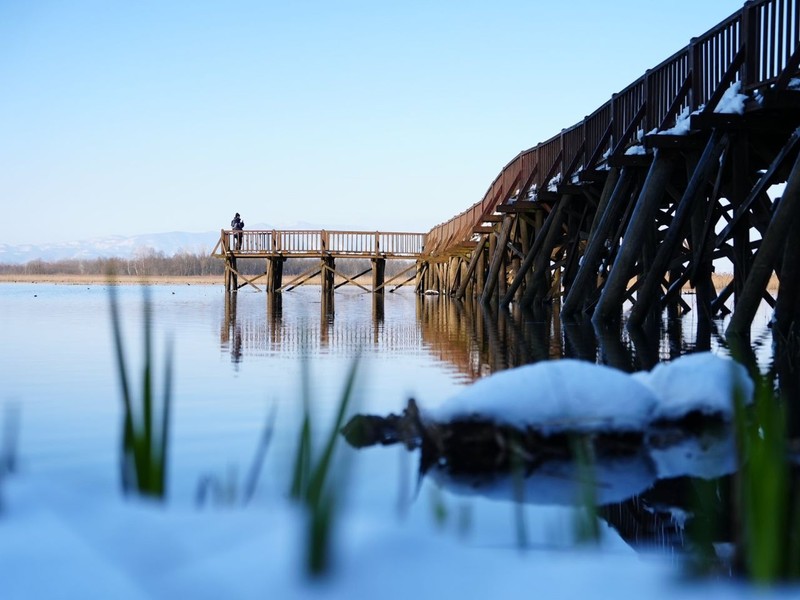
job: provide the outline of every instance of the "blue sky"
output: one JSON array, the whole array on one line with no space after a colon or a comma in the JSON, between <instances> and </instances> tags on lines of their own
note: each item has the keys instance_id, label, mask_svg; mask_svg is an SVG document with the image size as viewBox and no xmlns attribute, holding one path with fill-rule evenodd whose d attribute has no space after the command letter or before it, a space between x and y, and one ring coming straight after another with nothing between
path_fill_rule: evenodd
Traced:
<instances>
[{"instance_id":1,"label":"blue sky","mask_svg":"<svg viewBox=\"0 0 800 600\"><path fill-rule=\"evenodd\" d=\"M502 167L519 152L577 122L639 76L743 5L739 0L504 1L253 1L0 0L0 243L51 242L168 231L208 231L226 227L237 210L247 223L291 227L303 221L319 226L424 232L479 200Z\"/></svg>"}]
</instances>

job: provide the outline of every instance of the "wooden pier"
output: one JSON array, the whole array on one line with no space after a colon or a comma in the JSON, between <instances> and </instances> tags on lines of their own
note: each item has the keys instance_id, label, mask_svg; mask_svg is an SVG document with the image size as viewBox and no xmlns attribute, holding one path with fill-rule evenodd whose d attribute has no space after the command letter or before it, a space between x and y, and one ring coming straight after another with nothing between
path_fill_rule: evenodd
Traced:
<instances>
[{"instance_id":1,"label":"wooden pier","mask_svg":"<svg viewBox=\"0 0 800 600\"><path fill-rule=\"evenodd\" d=\"M727 333L747 333L762 298L774 306L779 330L800 322L800 198L800 72L800 0L754 0L646 73L577 124L519 154L503 168L479 203L428 232L421 271L423 287L459 298L472 295L485 305L529 307L536 303L561 302L561 318L577 319L590 315L596 325L619 320L626 305L629 327L636 327L653 315L657 320L666 307L675 316L689 309L680 294L687 286L694 290L701 320L732 313ZM733 278L724 290L716 291L711 280L715 260L725 258L732 267ZM777 298L769 293L766 285L774 272L781 282Z\"/></svg>"},{"instance_id":2,"label":"wooden pier","mask_svg":"<svg viewBox=\"0 0 800 600\"><path fill-rule=\"evenodd\" d=\"M775 306L778 331L800 323L800 135L800 0L753 0L650 70L575 125L521 153L503 168L480 201L425 234L316 231L245 231L238 246L233 232L224 230L214 253L226 261L226 288L231 291L265 277L268 291L281 291L319 274L324 291L332 291L336 257L371 258L374 293L386 289L381 270L388 258L414 259L417 292L476 298L485 306L524 308L558 301L564 320L590 317L596 325L619 320L627 306L629 328L660 317L665 308L674 316L689 310L680 293L688 287L693 290L701 320L732 313L727 332L747 334L761 300ZM292 256L318 258L317 266L289 283L282 282L282 261ZM715 290L711 277L718 260L726 258L734 276L724 290ZM237 269L237 259L266 258L265 274L246 278ZM774 272L781 281L777 297L769 293L766 285Z\"/></svg>"},{"instance_id":3,"label":"wooden pier","mask_svg":"<svg viewBox=\"0 0 800 600\"><path fill-rule=\"evenodd\" d=\"M261 291L257 284L263 280L267 292L279 292L291 289L317 277L325 296L340 285L352 284L368 292L380 294L390 285L400 286L416 278L418 262L424 250L425 234L417 233L308 230L222 230L212 255L225 260L225 285L227 291L235 291L246 285ZM312 267L287 282L283 282L283 264L289 258L314 259ZM353 277L336 270L336 259L369 259L372 265L369 269ZM238 266L240 260L265 260L264 272L254 276L242 274ZM412 265L389 279L385 278L386 260L415 261ZM356 280L371 273L372 284L369 289ZM337 275L344 281L336 285L335 279Z\"/></svg>"}]
</instances>

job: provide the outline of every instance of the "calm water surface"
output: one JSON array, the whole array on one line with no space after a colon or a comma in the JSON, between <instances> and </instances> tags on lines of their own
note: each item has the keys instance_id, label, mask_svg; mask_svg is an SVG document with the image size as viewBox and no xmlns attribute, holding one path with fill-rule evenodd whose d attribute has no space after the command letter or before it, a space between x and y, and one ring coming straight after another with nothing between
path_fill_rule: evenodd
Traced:
<instances>
[{"instance_id":1,"label":"calm water surface","mask_svg":"<svg viewBox=\"0 0 800 600\"><path fill-rule=\"evenodd\" d=\"M307 368L318 432L330 423L349 368L358 357L360 374L353 412L377 414L400 413L412 395L423 405L434 405L478 377L499 369L551 358L574 356L634 371L699 347L726 353L714 328L697 336L693 313L660 329L636 336L625 333L599 334L585 326L562 326L545 315L498 315L440 298L419 298L408 288L380 299L353 289L336 291L333 307L321 302L318 286L301 287L278 298L246 290L227 298L222 286L160 285L147 288L153 304L158 386L167 344L174 345L174 403L170 449L169 502L193 504L200 481L210 477L238 491L252 463L266 420L274 414L274 429L254 504L286 495L301 410L303 370ZM0 308L4 316L0 349L0 404L21 407L19 450L22 471L41 475L93 494L119 494L118 470L121 410L109 315L109 292L106 286L7 284L0 286ZM487 499L417 478L417 455L396 447L379 447L358 451L347 449L347 507L381 518L403 518L413 527L431 528L432 522L455 535L468 535L472 543L513 547L518 542L520 513L513 503ZM558 544L572 541L572 508L543 505L527 507L528 544ZM142 351L142 288L122 285L118 289L128 359L138 376ZM766 312L755 323L754 349L761 365L770 363Z\"/></svg>"}]
</instances>

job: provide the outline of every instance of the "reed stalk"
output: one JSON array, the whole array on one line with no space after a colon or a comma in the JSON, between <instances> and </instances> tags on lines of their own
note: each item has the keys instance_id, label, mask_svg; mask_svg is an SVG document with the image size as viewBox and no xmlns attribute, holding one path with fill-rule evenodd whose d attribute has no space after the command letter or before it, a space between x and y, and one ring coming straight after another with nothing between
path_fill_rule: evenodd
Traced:
<instances>
[{"instance_id":1,"label":"reed stalk","mask_svg":"<svg viewBox=\"0 0 800 600\"><path fill-rule=\"evenodd\" d=\"M340 483L330 481L334 455L341 428L355 389L358 360L354 360L351 366L339 401L335 421L325 435L325 440L320 452L315 453L312 435L313 425L310 394L310 380L308 364L304 359L302 370L303 386L303 418L298 437L298 442L294 464L290 496L305 508L308 521L307 568L309 575L316 578L327 572L330 566L330 552L333 529L342 491Z\"/></svg>"},{"instance_id":2,"label":"reed stalk","mask_svg":"<svg viewBox=\"0 0 800 600\"><path fill-rule=\"evenodd\" d=\"M109 287L110 305L115 356L124 410L121 464L121 477L123 492L162 499L166 496L166 485L172 381L172 346L168 344L164 367L164 385L160 403L155 398L153 378L152 319L152 304L146 287L143 287L143 300L144 322L143 326L144 350L141 394L136 396L132 393L125 356L119 309L115 287L112 283Z\"/></svg>"}]
</instances>

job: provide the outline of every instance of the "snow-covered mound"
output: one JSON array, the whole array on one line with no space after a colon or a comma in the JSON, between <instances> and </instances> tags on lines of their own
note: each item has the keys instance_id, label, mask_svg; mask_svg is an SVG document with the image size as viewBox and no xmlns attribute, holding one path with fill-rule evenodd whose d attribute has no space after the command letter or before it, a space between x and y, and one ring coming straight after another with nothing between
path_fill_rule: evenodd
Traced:
<instances>
[{"instance_id":1,"label":"snow-covered mound","mask_svg":"<svg viewBox=\"0 0 800 600\"><path fill-rule=\"evenodd\" d=\"M660 364L651 371L629 374L601 365L570 359L547 361L499 372L478 381L436 407L424 410L422 415L425 420L440 423L468 420L481 420L523 429L533 428L546 435L568 432L580 433L642 431L657 421L677 421L692 413L728 419L732 417L735 396L738 392L745 403L751 401L754 387L744 367L732 360L709 353L698 353L678 358L670 363Z\"/></svg>"},{"instance_id":2,"label":"snow-covered mound","mask_svg":"<svg viewBox=\"0 0 800 600\"><path fill-rule=\"evenodd\" d=\"M651 371L634 374L634 378L651 388L658 398L652 418L656 420L679 420L694 411L707 416L717 416L727 420L733 417L734 399L737 393L741 394L742 402L748 403L752 400L754 385L745 368L735 361L706 352L683 356L669 363L660 363Z\"/></svg>"},{"instance_id":3,"label":"snow-covered mound","mask_svg":"<svg viewBox=\"0 0 800 600\"><path fill-rule=\"evenodd\" d=\"M545 361L500 372L478 381L435 408L423 412L423 418L437 422L445 422L469 419L480 419L521 428L532 427L546 434L565 432L577 432L586 433L600 431L620 432L641 430L648 424L659 400L651 388L621 371L597 364L571 359L554 361Z\"/></svg>"}]
</instances>

